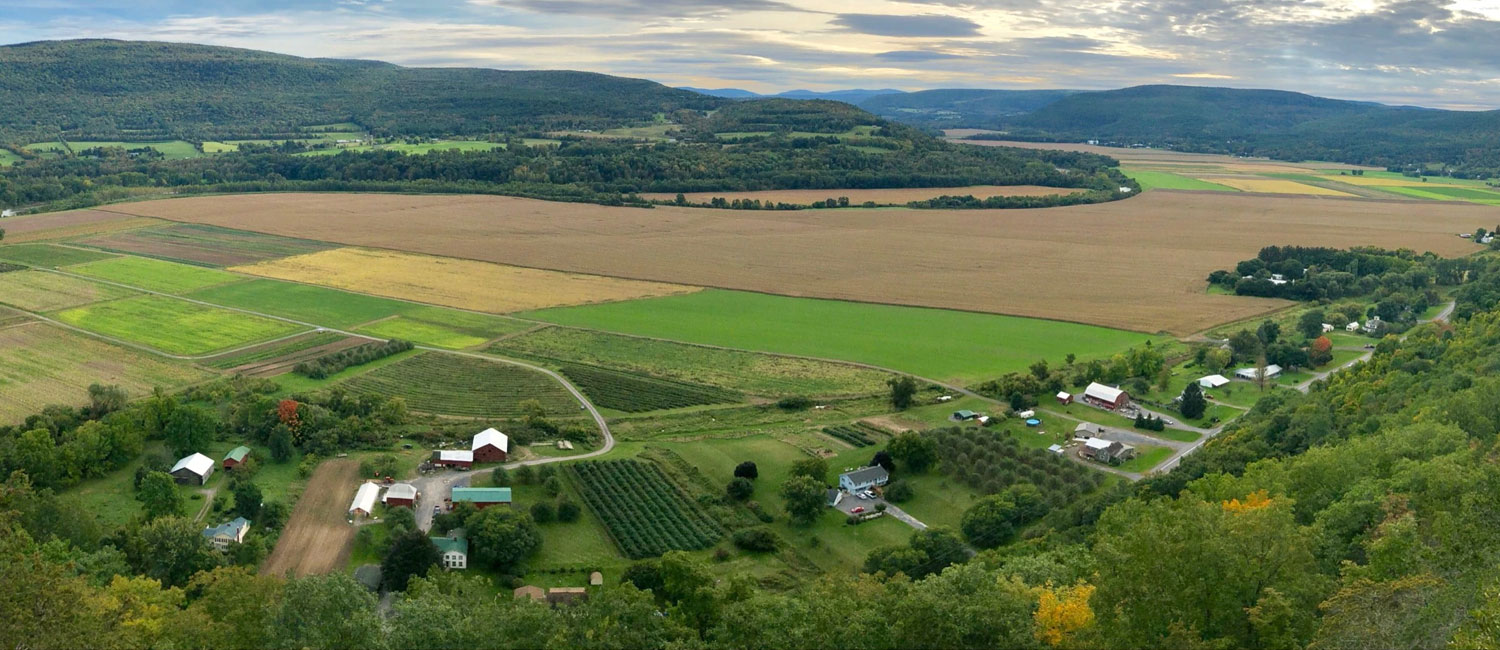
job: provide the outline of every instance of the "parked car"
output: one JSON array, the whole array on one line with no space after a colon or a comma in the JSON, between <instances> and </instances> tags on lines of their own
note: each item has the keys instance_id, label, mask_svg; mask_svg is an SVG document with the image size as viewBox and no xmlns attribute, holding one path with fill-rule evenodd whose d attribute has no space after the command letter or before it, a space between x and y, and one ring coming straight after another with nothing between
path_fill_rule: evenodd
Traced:
<instances>
[{"instance_id":1,"label":"parked car","mask_svg":"<svg viewBox=\"0 0 1500 650\"><path fill-rule=\"evenodd\" d=\"M863 512L866 510L862 507L856 507L851 510L851 514L858 514Z\"/></svg>"}]
</instances>

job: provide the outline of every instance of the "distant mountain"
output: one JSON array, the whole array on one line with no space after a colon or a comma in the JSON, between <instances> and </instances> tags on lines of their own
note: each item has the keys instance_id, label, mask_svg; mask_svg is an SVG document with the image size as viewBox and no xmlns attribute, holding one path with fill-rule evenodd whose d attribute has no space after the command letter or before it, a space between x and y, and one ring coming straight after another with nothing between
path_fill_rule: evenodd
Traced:
<instances>
[{"instance_id":1,"label":"distant mountain","mask_svg":"<svg viewBox=\"0 0 1500 650\"><path fill-rule=\"evenodd\" d=\"M926 126L945 128L960 127L997 128L1007 120L1041 109L1065 97L1082 92L1074 90L1000 90L978 89L937 89L916 92L875 96L861 102L859 106L884 118Z\"/></svg>"},{"instance_id":2,"label":"distant mountain","mask_svg":"<svg viewBox=\"0 0 1500 650\"><path fill-rule=\"evenodd\" d=\"M706 89L680 86L679 90L687 90L715 97L737 99L762 98L776 98L841 101L857 105L873 97L900 94L906 92L896 89L855 89L828 91L794 90L773 94L762 94L736 88L714 89Z\"/></svg>"},{"instance_id":3,"label":"distant mountain","mask_svg":"<svg viewBox=\"0 0 1500 650\"><path fill-rule=\"evenodd\" d=\"M691 87L678 87L679 90L684 90L714 97L734 99L746 99L763 97L760 94L745 90L732 88L718 89L707 89Z\"/></svg>"},{"instance_id":4,"label":"distant mountain","mask_svg":"<svg viewBox=\"0 0 1500 650\"><path fill-rule=\"evenodd\" d=\"M573 71L509 71L456 68L406 68L383 62L303 58L258 51L202 45L104 40L41 41L0 47L0 135L13 138L68 136L74 139L221 138L289 133L310 125L354 122L377 133L428 134L485 133L517 129L594 128L644 120L680 109L710 109L723 101L644 80Z\"/></svg>"}]
</instances>

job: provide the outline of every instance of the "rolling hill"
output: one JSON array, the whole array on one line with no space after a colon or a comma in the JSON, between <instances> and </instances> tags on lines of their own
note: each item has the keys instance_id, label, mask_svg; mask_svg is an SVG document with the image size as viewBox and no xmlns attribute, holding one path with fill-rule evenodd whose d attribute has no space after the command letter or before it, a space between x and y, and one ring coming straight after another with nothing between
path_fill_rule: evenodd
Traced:
<instances>
[{"instance_id":1,"label":"rolling hill","mask_svg":"<svg viewBox=\"0 0 1500 650\"><path fill-rule=\"evenodd\" d=\"M265 137L293 133L306 126L352 122L377 134L443 135L493 132L524 128L595 128L645 120L680 109L710 109L724 101L648 81L575 71L512 71L454 68L407 68L383 62L302 58L260 51L190 44L96 40L38 42L0 47L0 132L16 139L56 137L59 132L73 139L136 140L155 138L214 139Z\"/></svg>"}]
</instances>

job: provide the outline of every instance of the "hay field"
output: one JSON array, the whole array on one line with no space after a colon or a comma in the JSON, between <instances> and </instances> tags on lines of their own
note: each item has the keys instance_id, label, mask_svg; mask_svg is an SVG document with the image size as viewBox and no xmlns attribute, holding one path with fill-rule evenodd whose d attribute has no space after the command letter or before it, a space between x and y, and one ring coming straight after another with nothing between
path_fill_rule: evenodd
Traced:
<instances>
[{"instance_id":1,"label":"hay field","mask_svg":"<svg viewBox=\"0 0 1500 650\"><path fill-rule=\"evenodd\" d=\"M805 205L815 201L821 201L831 198L848 197L851 204L860 204L870 201L880 204L901 204L944 196L960 196L971 195L980 199L998 196L1035 196L1078 193L1084 191L1076 188L1061 188L1030 185L1004 186L979 186L928 188L846 189L812 190L774 190L731 192L701 192L685 193L685 197L689 202L706 203L719 196L728 200L745 199ZM674 200L676 193L643 193L642 198L657 200Z\"/></svg>"},{"instance_id":2,"label":"hay field","mask_svg":"<svg viewBox=\"0 0 1500 650\"><path fill-rule=\"evenodd\" d=\"M474 261L378 250L343 248L231 268L239 273L320 285L388 297L492 313L503 313L556 306L586 304L684 293L697 290L691 287L517 267Z\"/></svg>"},{"instance_id":3,"label":"hay field","mask_svg":"<svg viewBox=\"0 0 1500 650\"><path fill-rule=\"evenodd\" d=\"M962 309L1067 320L1149 332L1190 333L1287 305L1283 301L1206 294L1203 280L1212 269L1227 268L1271 244L1405 247L1447 255L1465 255L1479 248L1452 235L1495 225L1494 207L1446 203L1155 191L1125 201L1058 208L1013 210L934 210L740 211L660 207L647 209L557 203L496 196L446 196L271 194L176 199L116 206L138 214L324 240L570 271L791 295Z\"/></svg>"},{"instance_id":4,"label":"hay field","mask_svg":"<svg viewBox=\"0 0 1500 650\"><path fill-rule=\"evenodd\" d=\"M76 210L71 211L6 218L0 221L0 227L6 230L6 243L20 243L52 239L57 239L124 230L161 224L160 220L144 219L127 214L97 210Z\"/></svg>"},{"instance_id":5,"label":"hay field","mask_svg":"<svg viewBox=\"0 0 1500 650\"><path fill-rule=\"evenodd\" d=\"M126 289L50 272L32 270L0 274L0 302L32 312L45 312L131 296L137 293Z\"/></svg>"},{"instance_id":6,"label":"hay field","mask_svg":"<svg viewBox=\"0 0 1500 650\"><path fill-rule=\"evenodd\" d=\"M1305 184L1290 180L1267 178L1227 176L1205 175L1200 177L1202 180L1231 187L1243 191L1261 193L1351 197L1355 195L1336 190Z\"/></svg>"},{"instance_id":7,"label":"hay field","mask_svg":"<svg viewBox=\"0 0 1500 650\"><path fill-rule=\"evenodd\" d=\"M59 321L103 335L146 345L169 354L182 355L199 355L292 334L306 328L286 322L220 309L156 295L144 295L66 310L52 315Z\"/></svg>"},{"instance_id":8,"label":"hay field","mask_svg":"<svg viewBox=\"0 0 1500 650\"><path fill-rule=\"evenodd\" d=\"M245 278L220 270L133 256L122 256L69 267L69 272L143 289L177 295L208 287L241 281Z\"/></svg>"},{"instance_id":9,"label":"hay field","mask_svg":"<svg viewBox=\"0 0 1500 650\"><path fill-rule=\"evenodd\" d=\"M91 383L116 384L121 386L133 397L147 394L156 386L171 389L208 378L210 374L186 364L170 363L152 355L117 346L40 322L27 323L0 328L0 424L14 423L50 404L84 405L88 402L86 390Z\"/></svg>"}]
</instances>

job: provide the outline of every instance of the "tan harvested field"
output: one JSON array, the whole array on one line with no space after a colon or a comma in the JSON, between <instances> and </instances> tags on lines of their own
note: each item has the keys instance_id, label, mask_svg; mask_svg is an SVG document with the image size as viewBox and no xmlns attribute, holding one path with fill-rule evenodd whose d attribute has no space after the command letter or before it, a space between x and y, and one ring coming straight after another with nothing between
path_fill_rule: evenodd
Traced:
<instances>
[{"instance_id":1,"label":"tan harvested field","mask_svg":"<svg viewBox=\"0 0 1500 650\"><path fill-rule=\"evenodd\" d=\"M315 470L297 503L274 549L261 566L260 575L284 576L289 573L296 577L330 573L343 567L347 561L356 529L347 519L347 513L358 486L358 461L351 459L326 460Z\"/></svg>"},{"instance_id":2,"label":"tan harvested field","mask_svg":"<svg viewBox=\"0 0 1500 650\"><path fill-rule=\"evenodd\" d=\"M37 270L0 273L0 302L34 312L46 312L136 295L134 291L70 276Z\"/></svg>"},{"instance_id":3,"label":"tan harvested field","mask_svg":"<svg viewBox=\"0 0 1500 650\"><path fill-rule=\"evenodd\" d=\"M1480 247L1452 235L1494 225L1500 209L1480 205L1163 191L1154 191L1126 201L1048 209L1004 210L936 210L738 211L663 207L644 209L559 203L494 196L322 195L297 194L202 197L121 205L138 214L324 240L561 270L783 294L961 309L1066 320L1152 332L1189 333L1284 306L1281 301L1206 294L1204 278L1272 244L1405 247L1447 255L1467 255Z\"/></svg>"},{"instance_id":4,"label":"tan harvested field","mask_svg":"<svg viewBox=\"0 0 1500 650\"><path fill-rule=\"evenodd\" d=\"M1196 177L1202 180L1227 186L1247 192L1302 195L1350 197L1355 195L1340 191L1282 179L1235 176L1201 175Z\"/></svg>"},{"instance_id":5,"label":"tan harvested field","mask_svg":"<svg viewBox=\"0 0 1500 650\"><path fill-rule=\"evenodd\" d=\"M485 312L504 313L558 306L576 305L687 293L698 290L694 287L545 270L384 250L341 248L230 269L247 274L332 287L388 297Z\"/></svg>"},{"instance_id":6,"label":"tan harvested field","mask_svg":"<svg viewBox=\"0 0 1500 650\"><path fill-rule=\"evenodd\" d=\"M1059 188L1029 185L1009 186L986 186L930 188L847 189L820 190L778 190L731 192L698 192L685 194L686 200L697 203L706 203L719 196L728 200L745 199L805 205L831 198L848 197L851 203L856 205L871 201L880 204L902 204L944 196L960 196L971 195L981 199L998 196L1035 196L1076 193L1084 190L1073 188ZM644 193L641 197L653 200L674 200L676 193Z\"/></svg>"},{"instance_id":7,"label":"tan harvested field","mask_svg":"<svg viewBox=\"0 0 1500 650\"><path fill-rule=\"evenodd\" d=\"M160 224L157 220L143 219L126 214L97 210L76 210L0 219L0 227L6 230L6 243L16 243L65 238L120 231Z\"/></svg>"},{"instance_id":8,"label":"tan harvested field","mask_svg":"<svg viewBox=\"0 0 1500 650\"><path fill-rule=\"evenodd\" d=\"M0 328L0 425L13 423L51 404L83 405L88 402L86 388L93 383L120 385L132 397L148 394L156 386L171 390L212 376L188 365L168 362L151 355L120 347L41 322L28 322Z\"/></svg>"}]
</instances>

